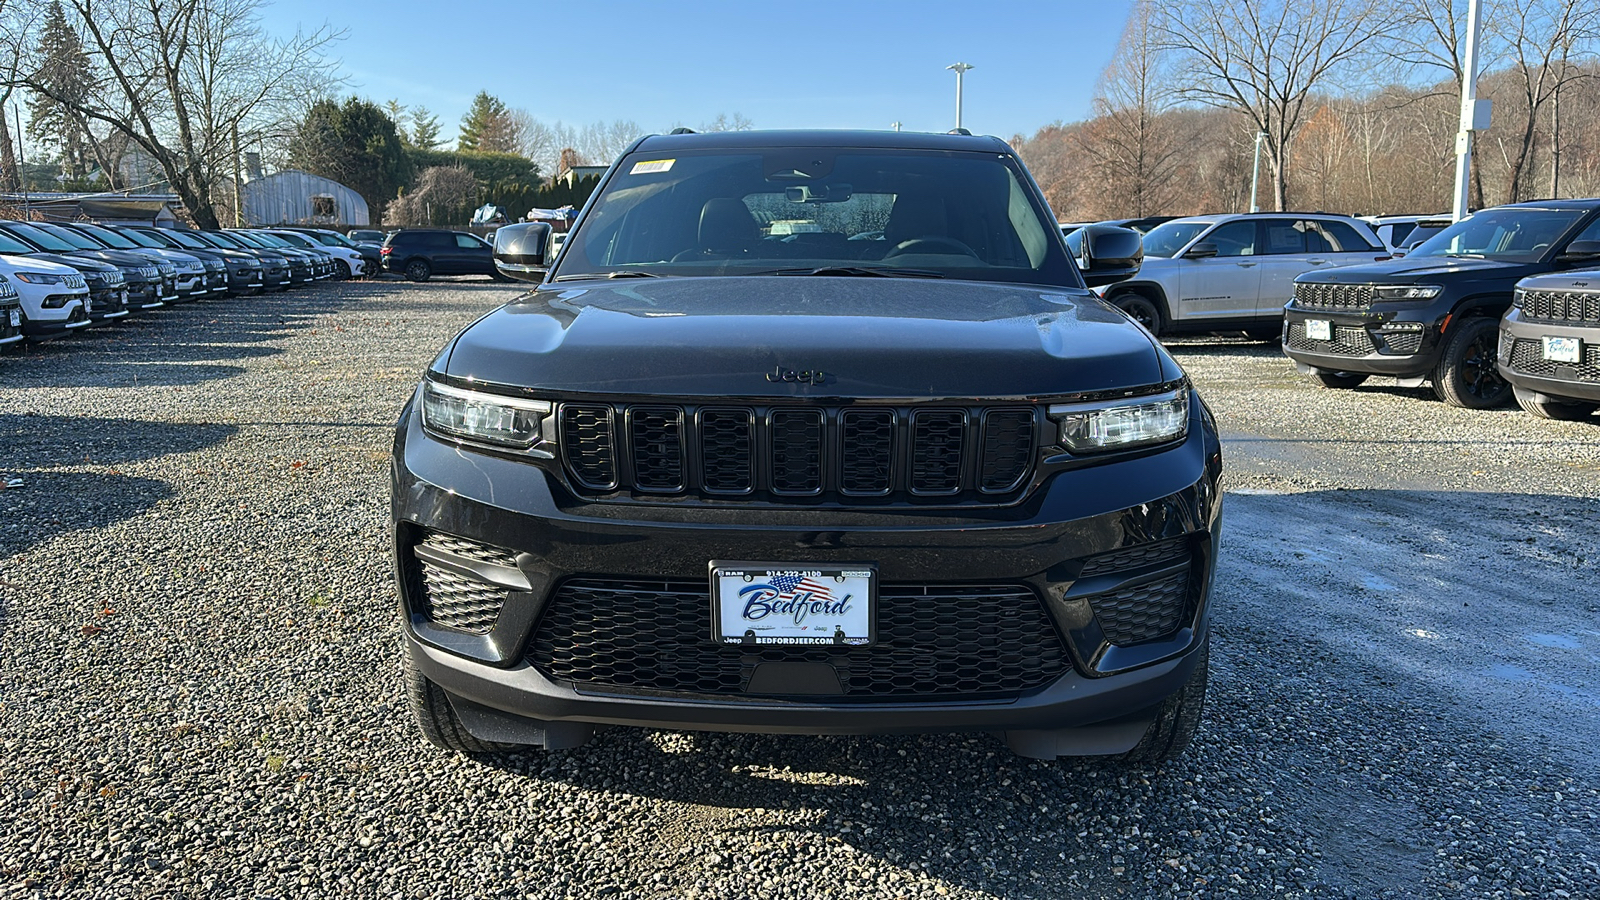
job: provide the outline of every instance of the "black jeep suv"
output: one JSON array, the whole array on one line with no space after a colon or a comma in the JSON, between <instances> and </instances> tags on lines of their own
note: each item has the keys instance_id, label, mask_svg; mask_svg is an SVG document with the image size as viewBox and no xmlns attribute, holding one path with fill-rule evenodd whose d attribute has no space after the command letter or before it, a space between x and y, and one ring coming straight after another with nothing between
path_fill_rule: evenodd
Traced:
<instances>
[{"instance_id":1,"label":"black jeep suv","mask_svg":"<svg viewBox=\"0 0 1600 900\"><path fill-rule=\"evenodd\" d=\"M499 281L501 277L493 263L491 245L477 236L467 232L419 228L399 230L389 235L380 250L382 265L386 272L404 275L409 280L421 282L435 276L484 274Z\"/></svg>"},{"instance_id":2,"label":"black jeep suv","mask_svg":"<svg viewBox=\"0 0 1600 900\"><path fill-rule=\"evenodd\" d=\"M1001 732L1021 755L1121 754L1148 762L1180 753L1197 728L1207 679L1209 594L1218 546L1221 452L1213 419L1178 365L1148 333L1086 289L1135 272L1141 250L1136 232L1096 225L1078 270L1034 182L1010 148L995 137L846 132L751 132L643 137L610 168L550 267L548 226L532 222L499 229L495 260L539 287L465 328L438 355L400 418L393 455L392 513L409 698L425 737L454 750L578 746L602 723L676 729L802 733Z\"/></svg>"},{"instance_id":3,"label":"black jeep suv","mask_svg":"<svg viewBox=\"0 0 1600 900\"><path fill-rule=\"evenodd\" d=\"M1484 409L1510 400L1511 388L1496 368L1496 345L1500 317L1511 305L1514 286L1523 277L1592 264L1600 255L1600 199L1527 202L1486 209L1457 222L1396 260L1311 272L1296 278L1294 296L1285 308L1283 348L1300 371L1318 376L1327 387L1356 387L1372 375L1393 376L1414 387L1430 380L1437 397L1454 406Z\"/></svg>"}]
</instances>

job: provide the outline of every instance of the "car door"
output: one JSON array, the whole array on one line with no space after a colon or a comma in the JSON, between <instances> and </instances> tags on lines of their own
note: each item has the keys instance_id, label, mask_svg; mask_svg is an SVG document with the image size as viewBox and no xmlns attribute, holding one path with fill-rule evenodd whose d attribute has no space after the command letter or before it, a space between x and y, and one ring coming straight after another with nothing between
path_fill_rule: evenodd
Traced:
<instances>
[{"instance_id":1,"label":"car door","mask_svg":"<svg viewBox=\"0 0 1600 900\"><path fill-rule=\"evenodd\" d=\"M486 242L472 234L459 232L455 234L456 251L462 267L461 272L465 274L493 274L492 249Z\"/></svg>"},{"instance_id":2,"label":"car door","mask_svg":"<svg viewBox=\"0 0 1600 900\"><path fill-rule=\"evenodd\" d=\"M1256 306L1256 314L1265 317L1280 315L1283 307L1292 298L1294 278L1306 271L1318 267L1319 263L1313 262L1308 243L1308 229L1306 220L1289 217L1270 217L1262 220L1263 237L1260 284Z\"/></svg>"},{"instance_id":3,"label":"car door","mask_svg":"<svg viewBox=\"0 0 1600 900\"><path fill-rule=\"evenodd\" d=\"M1250 318L1255 316L1260 284L1260 258L1255 254L1258 243L1257 223L1253 220L1234 220L1220 224L1195 242L1216 245L1218 255L1208 258L1182 260L1180 279L1181 293L1177 311L1179 320L1222 318Z\"/></svg>"}]
</instances>

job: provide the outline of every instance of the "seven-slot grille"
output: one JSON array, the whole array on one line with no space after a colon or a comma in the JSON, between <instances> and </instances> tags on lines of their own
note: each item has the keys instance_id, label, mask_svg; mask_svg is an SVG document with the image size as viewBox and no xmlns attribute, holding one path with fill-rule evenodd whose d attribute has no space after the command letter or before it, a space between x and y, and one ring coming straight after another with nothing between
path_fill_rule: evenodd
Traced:
<instances>
[{"instance_id":1,"label":"seven-slot grille","mask_svg":"<svg viewBox=\"0 0 1600 900\"><path fill-rule=\"evenodd\" d=\"M645 495L702 494L709 497L829 498L883 497L900 492L919 497L958 497L963 494L1004 495L1020 488L1030 472L1036 451L1039 413L1032 407L911 407L687 406L565 403L559 408L559 441L568 478L581 491L593 493L620 491Z\"/></svg>"},{"instance_id":2,"label":"seven-slot grille","mask_svg":"<svg viewBox=\"0 0 1600 900\"><path fill-rule=\"evenodd\" d=\"M1375 285L1361 284L1295 283L1294 303L1299 308L1341 310L1365 310L1371 306L1376 296Z\"/></svg>"},{"instance_id":3,"label":"seven-slot grille","mask_svg":"<svg viewBox=\"0 0 1600 900\"><path fill-rule=\"evenodd\" d=\"M1561 291L1555 290L1517 290L1516 303L1524 318L1542 321L1600 324L1600 292Z\"/></svg>"}]
</instances>

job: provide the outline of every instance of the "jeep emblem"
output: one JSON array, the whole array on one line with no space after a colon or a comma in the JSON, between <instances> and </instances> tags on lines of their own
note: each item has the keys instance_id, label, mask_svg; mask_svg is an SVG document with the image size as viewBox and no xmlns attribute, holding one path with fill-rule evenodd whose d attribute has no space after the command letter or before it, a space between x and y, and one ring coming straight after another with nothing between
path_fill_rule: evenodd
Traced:
<instances>
[{"instance_id":1,"label":"jeep emblem","mask_svg":"<svg viewBox=\"0 0 1600 900\"><path fill-rule=\"evenodd\" d=\"M822 370L801 370L787 369L780 365L775 367L773 371L766 373L766 380L773 382L807 383L813 385L819 385L824 383L827 376Z\"/></svg>"}]
</instances>

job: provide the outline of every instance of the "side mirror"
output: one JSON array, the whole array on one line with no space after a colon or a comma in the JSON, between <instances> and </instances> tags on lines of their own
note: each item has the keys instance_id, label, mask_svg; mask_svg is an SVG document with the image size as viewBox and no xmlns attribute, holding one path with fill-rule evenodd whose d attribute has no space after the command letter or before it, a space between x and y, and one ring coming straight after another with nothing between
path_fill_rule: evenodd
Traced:
<instances>
[{"instance_id":1,"label":"side mirror","mask_svg":"<svg viewBox=\"0 0 1600 900\"><path fill-rule=\"evenodd\" d=\"M1191 259L1200 259L1216 257L1219 252L1217 245L1210 242L1201 242L1196 244L1183 254L1184 258Z\"/></svg>"},{"instance_id":2,"label":"side mirror","mask_svg":"<svg viewBox=\"0 0 1600 900\"><path fill-rule=\"evenodd\" d=\"M1083 279L1089 287L1099 287L1128 279L1138 272L1143 260L1142 236L1136 230L1115 226L1098 224L1083 227L1071 237L1080 239L1071 241L1081 261Z\"/></svg>"},{"instance_id":3,"label":"side mirror","mask_svg":"<svg viewBox=\"0 0 1600 900\"><path fill-rule=\"evenodd\" d=\"M497 270L508 277L522 281L541 282L548 270L548 251L552 226L544 222L529 222L501 226L494 234L493 259Z\"/></svg>"},{"instance_id":4,"label":"side mirror","mask_svg":"<svg viewBox=\"0 0 1600 900\"><path fill-rule=\"evenodd\" d=\"M1590 240L1580 240L1571 242L1557 258L1557 262L1566 262L1591 261L1600 258L1600 241Z\"/></svg>"}]
</instances>

